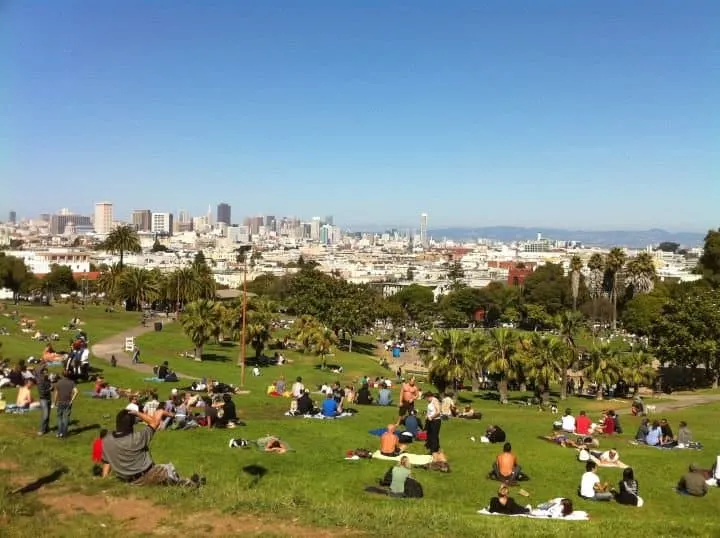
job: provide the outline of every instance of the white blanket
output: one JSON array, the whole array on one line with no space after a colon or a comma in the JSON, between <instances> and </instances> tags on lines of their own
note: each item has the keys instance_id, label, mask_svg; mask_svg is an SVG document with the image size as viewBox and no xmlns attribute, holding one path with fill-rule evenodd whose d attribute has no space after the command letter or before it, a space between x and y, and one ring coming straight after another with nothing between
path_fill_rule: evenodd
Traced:
<instances>
[{"instance_id":1,"label":"white blanket","mask_svg":"<svg viewBox=\"0 0 720 538\"><path fill-rule=\"evenodd\" d=\"M432 462L432 455L425 455L408 453L404 453L398 456L384 456L379 450L372 453L372 459L384 460L391 461L400 461L402 456L407 456L409 460L412 465L426 465Z\"/></svg>"},{"instance_id":2,"label":"white blanket","mask_svg":"<svg viewBox=\"0 0 720 538\"><path fill-rule=\"evenodd\" d=\"M571 514L567 516L554 518L541 511L533 511L529 514L525 514L511 515L507 517L520 517L538 519L551 519L556 520L579 521L586 521L590 519L586 511L575 511ZM485 507L477 513L481 515L498 516L506 516L505 514L493 513L488 511Z\"/></svg>"}]
</instances>

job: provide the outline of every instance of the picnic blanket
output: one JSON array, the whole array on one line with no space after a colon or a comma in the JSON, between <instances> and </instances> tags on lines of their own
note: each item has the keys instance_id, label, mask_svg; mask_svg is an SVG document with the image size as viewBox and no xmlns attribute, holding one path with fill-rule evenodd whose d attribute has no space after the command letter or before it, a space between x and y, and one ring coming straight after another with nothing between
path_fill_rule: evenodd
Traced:
<instances>
[{"instance_id":1,"label":"picnic blanket","mask_svg":"<svg viewBox=\"0 0 720 538\"><path fill-rule=\"evenodd\" d=\"M596 463L598 467L605 468L612 468L625 469L630 466L620 461L613 463L603 462L597 458L591 456L590 460Z\"/></svg>"},{"instance_id":2,"label":"picnic blanket","mask_svg":"<svg viewBox=\"0 0 720 538\"><path fill-rule=\"evenodd\" d=\"M543 511L532 511L531 513L527 514L508 515L490 512L485 508L476 512L481 515L493 516L516 517L538 519L547 519L571 521L588 521L590 518L586 511L575 511L570 515L563 517L553 518Z\"/></svg>"},{"instance_id":3,"label":"picnic blanket","mask_svg":"<svg viewBox=\"0 0 720 538\"><path fill-rule=\"evenodd\" d=\"M285 416L306 418L321 419L333 420L353 416L353 413L349 413L345 412L337 416L333 417L327 417L321 414L317 414L313 415L309 414L304 415L294 414L288 411L288 412L284 413Z\"/></svg>"},{"instance_id":4,"label":"picnic blanket","mask_svg":"<svg viewBox=\"0 0 720 538\"><path fill-rule=\"evenodd\" d=\"M432 455L425 455L409 453L404 453L393 457L384 455L378 450L372 454L372 459L391 461L400 461L401 457L406 456L408 457L411 464L417 466L430 464L432 461Z\"/></svg>"}]
</instances>

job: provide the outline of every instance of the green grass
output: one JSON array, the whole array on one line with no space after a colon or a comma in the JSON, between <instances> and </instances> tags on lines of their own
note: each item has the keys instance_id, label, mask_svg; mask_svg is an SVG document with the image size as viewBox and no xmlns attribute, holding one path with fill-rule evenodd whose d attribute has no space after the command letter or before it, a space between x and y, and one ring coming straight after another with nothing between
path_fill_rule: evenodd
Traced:
<instances>
[{"instance_id":1,"label":"green grass","mask_svg":"<svg viewBox=\"0 0 720 538\"><path fill-rule=\"evenodd\" d=\"M450 421L443 424L440 439L453 467L450 475L418 470L414 473L425 489L426 497L420 500L394 500L362 492L365 486L375 484L389 466L385 461L343 461L345 450L362 447L376 449L379 440L366 432L395 420L395 408L361 407L357 416L332 422L283 417L289 401L264 396L268 381L283 372L288 379L301 374L309 386L336 379L334 375L316 369L318 358L292 353L293 365L264 369L261 378L246 377L250 395L235 398L247 426L233 430L162 431L153 442L153 456L157 462L173 461L182 474L198 472L207 476L209 486L197 493L160 488L148 489L131 488L113 480L97 480L90 478L90 445L97 431L91 429L61 442L50 436L39 439L35 436L38 414L0 416L0 459L18 462L27 476L40 476L66 464L71 471L50 488L80 490L92 495L105 491L121 497L136 496L164 505L179 513L195 512L211 520L213 511L228 514L256 514L260 519L299 520L302 524L329 528L348 527L370 535L388 535L388 525L403 527L403 534L447 536L554 536L570 527L584 536L717 536L717 490L700 499L677 496L671 488L692 461L709 467L720 450L720 436L715 423L720 404L701 406L666 414L673 424L685 419L706 447L705 451L666 451L626 445L640 421L621 411L625 434L601 446L617 446L624 461L634 467L646 505L641 510L609 503L593 503L579 500L575 494L583 468L573 452L536 439L549 431L554 416L531 407L503 406L482 396L463 393L484 416L482 421ZM498 484L485 478L499 447L470 442L470 436L479 437L490 422L503 425L530 480L522 485L532 494L528 502L535 504L557 496L570 496L577 508L589 511L593 519L588 523L578 523L483 517L475 514L496 491ZM140 338L145 362L158 362L165 357L177 371L237 382L236 347L209 346L208 350L229 359L199 363L175 357L177 352L190 347L175 325ZM6 495L0 498L0 515L8 520L0 535L31 536L53 530L53 535L89 536L98 531L98 518L85 514L72 519L73 526L59 525L57 517L40 510L29 495L20 500ZM111 428L114 414L124 402L81 399L76 405L72 416L83 426L93 424ZM227 440L233 436L253 439L269 433L278 434L297 451L283 456L261 454L253 450L227 449ZM387 373L368 355L340 353L334 361L346 365L341 381L349 381L364 373L373 376ZM142 387L142 375L119 368L105 371L112 383ZM576 411L583 408L593 412L609 404L571 397L567 405ZM264 466L268 473L256 484L242 469L251 464ZM600 469L601 478L617 483L621 470ZM17 336L11 336L13 350L36 345ZM165 397L171 386L156 385ZM88 327L95 326L88 313ZM419 444L410 450L421 452ZM14 391L5 391L11 399Z\"/></svg>"}]
</instances>

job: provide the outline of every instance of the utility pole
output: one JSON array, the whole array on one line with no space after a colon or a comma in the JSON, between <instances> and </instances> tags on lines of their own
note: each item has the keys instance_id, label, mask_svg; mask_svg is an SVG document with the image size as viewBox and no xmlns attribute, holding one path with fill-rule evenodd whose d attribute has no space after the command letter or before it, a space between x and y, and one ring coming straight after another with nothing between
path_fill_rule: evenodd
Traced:
<instances>
[{"instance_id":1,"label":"utility pole","mask_svg":"<svg viewBox=\"0 0 720 538\"><path fill-rule=\"evenodd\" d=\"M247 252L253 248L249 245L244 245L238 249L239 254L243 262L243 286L242 303L241 348L241 379L240 386L244 387L245 382L246 350L246 336L247 292Z\"/></svg>"}]
</instances>

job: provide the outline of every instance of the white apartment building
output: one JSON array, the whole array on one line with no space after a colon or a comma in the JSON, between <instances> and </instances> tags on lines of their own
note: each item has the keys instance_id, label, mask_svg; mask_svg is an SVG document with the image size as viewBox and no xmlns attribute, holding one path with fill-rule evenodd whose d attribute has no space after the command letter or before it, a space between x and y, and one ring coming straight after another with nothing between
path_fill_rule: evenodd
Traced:
<instances>
[{"instance_id":1,"label":"white apartment building","mask_svg":"<svg viewBox=\"0 0 720 538\"><path fill-rule=\"evenodd\" d=\"M90 271L90 258L93 253L74 249L51 248L47 250L30 251L26 250L6 251L7 255L22 259L30 271L35 274L45 274L49 273L53 265L68 266L73 273L82 273Z\"/></svg>"},{"instance_id":2,"label":"white apartment building","mask_svg":"<svg viewBox=\"0 0 720 538\"><path fill-rule=\"evenodd\" d=\"M173 217L171 213L167 212L153 212L151 218L151 231L156 234L160 234L171 235L173 231Z\"/></svg>"},{"instance_id":3,"label":"white apartment building","mask_svg":"<svg viewBox=\"0 0 720 538\"><path fill-rule=\"evenodd\" d=\"M94 221L94 228L96 233L102 235L108 234L112 230L113 224L113 204L110 202L100 202L95 204Z\"/></svg>"}]
</instances>

